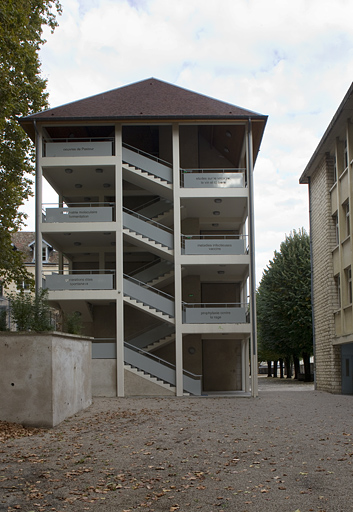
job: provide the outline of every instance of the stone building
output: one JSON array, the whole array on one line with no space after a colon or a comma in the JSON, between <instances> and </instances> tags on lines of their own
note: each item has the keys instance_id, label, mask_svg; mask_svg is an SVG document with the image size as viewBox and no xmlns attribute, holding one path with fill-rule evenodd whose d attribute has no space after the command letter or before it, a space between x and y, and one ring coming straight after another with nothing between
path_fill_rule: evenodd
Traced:
<instances>
[{"instance_id":1,"label":"stone building","mask_svg":"<svg viewBox=\"0 0 353 512\"><path fill-rule=\"evenodd\" d=\"M36 277L38 285L44 279L51 303L63 311L80 312L86 335L93 337L93 394L97 396L120 396L148 394L173 395L234 392L257 395L257 356L255 318L252 172L259 150L267 117L175 86L152 78L21 119L21 124L36 144L37 156L36 181L36 239L38 251L44 239L59 252L59 273L44 273L41 257L36 257ZM57 205L44 205L42 187L46 179L58 194ZM63 255L69 261L69 271L65 272L62 265Z\"/></svg>"},{"instance_id":2,"label":"stone building","mask_svg":"<svg viewBox=\"0 0 353 512\"><path fill-rule=\"evenodd\" d=\"M352 300L352 223L350 219L350 211L352 203L353 177L353 84L344 98L305 169L300 179L300 183L309 185L310 230L312 243L312 297L314 320L314 340L316 385L317 389L336 393L353 394L353 323Z\"/></svg>"}]
</instances>

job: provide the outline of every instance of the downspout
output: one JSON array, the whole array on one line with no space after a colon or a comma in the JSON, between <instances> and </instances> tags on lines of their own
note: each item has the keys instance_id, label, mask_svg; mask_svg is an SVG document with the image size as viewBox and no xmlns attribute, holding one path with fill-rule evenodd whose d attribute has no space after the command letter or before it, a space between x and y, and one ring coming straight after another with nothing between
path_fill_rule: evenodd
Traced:
<instances>
[{"instance_id":1,"label":"downspout","mask_svg":"<svg viewBox=\"0 0 353 512\"><path fill-rule=\"evenodd\" d=\"M250 257L250 284L249 282L250 304L251 332L251 380L252 396L257 398L258 394L257 367L257 338L256 315L256 303L255 254L255 236L254 213L254 197L253 174L253 150L252 127L251 118L248 118L248 178L249 200L249 235Z\"/></svg>"},{"instance_id":2,"label":"downspout","mask_svg":"<svg viewBox=\"0 0 353 512\"><path fill-rule=\"evenodd\" d=\"M37 127L36 120L34 120L35 138L36 159L35 162L35 292L37 296L42 286L42 237L40 227L42 212L42 198L41 181L39 160L40 138Z\"/></svg>"},{"instance_id":3,"label":"downspout","mask_svg":"<svg viewBox=\"0 0 353 512\"><path fill-rule=\"evenodd\" d=\"M313 267L313 261L312 238L312 212L311 189L311 179L309 175L308 180L309 207L309 226L310 254L311 276L311 297L312 319L312 334L313 344L314 366L314 384L315 390L317 385L316 380L316 363L315 365L316 357L316 340L315 329L314 306L314 300Z\"/></svg>"}]
</instances>

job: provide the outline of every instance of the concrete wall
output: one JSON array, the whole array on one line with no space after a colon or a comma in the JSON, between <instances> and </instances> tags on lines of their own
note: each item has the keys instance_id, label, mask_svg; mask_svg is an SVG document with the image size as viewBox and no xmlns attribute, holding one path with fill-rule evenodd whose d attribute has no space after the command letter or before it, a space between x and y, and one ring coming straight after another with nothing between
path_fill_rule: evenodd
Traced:
<instances>
[{"instance_id":1,"label":"concrete wall","mask_svg":"<svg viewBox=\"0 0 353 512\"><path fill-rule=\"evenodd\" d=\"M77 412L91 405L92 400L91 385L91 341L81 337L56 333L18 333L0 333L0 419L6 421L20 423L33 426L53 427Z\"/></svg>"},{"instance_id":2,"label":"concrete wall","mask_svg":"<svg viewBox=\"0 0 353 512\"><path fill-rule=\"evenodd\" d=\"M92 397L117 397L117 374L116 359L92 359Z\"/></svg>"},{"instance_id":3,"label":"concrete wall","mask_svg":"<svg viewBox=\"0 0 353 512\"><path fill-rule=\"evenodd\" d=\"M333 184L333 171L332 162L325 156L313 176L311 182L311 203L312 208L311 219L311 231L313 247L313 259L314 313L316 340L315 359L316 387L320 390L336 393L341 393L341 366L340 347L331 345L335 335L334 312L337 308L336 290L333 275L332 251L336 244L335 231L331 215L330 190Z\"/></svg>"}]
</instances>

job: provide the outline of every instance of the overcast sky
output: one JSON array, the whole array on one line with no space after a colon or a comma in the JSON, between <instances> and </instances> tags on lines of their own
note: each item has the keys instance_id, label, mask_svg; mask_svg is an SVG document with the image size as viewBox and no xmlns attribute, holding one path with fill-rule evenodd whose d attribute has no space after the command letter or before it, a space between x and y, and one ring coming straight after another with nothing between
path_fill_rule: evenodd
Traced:
<instances>
[{"instance_id":1,"label":"overcast sky","mask_svg":"<svg viewBox=\"0 0 353 512\"><path fill-rule=\"evenodd\" d=\"M152 77L270 116L255 169L255 206L257 281L261 279L262 271L291 229L308 228L308 186L298 184L299 177L353 80L353 0L61 0L63 12L54 35L46 32L47 43L40 52L43 76L48 79L49 105L53 107L148 78ZM32 212L26 229L34 229Z\"/></svg>"}]
</instances>

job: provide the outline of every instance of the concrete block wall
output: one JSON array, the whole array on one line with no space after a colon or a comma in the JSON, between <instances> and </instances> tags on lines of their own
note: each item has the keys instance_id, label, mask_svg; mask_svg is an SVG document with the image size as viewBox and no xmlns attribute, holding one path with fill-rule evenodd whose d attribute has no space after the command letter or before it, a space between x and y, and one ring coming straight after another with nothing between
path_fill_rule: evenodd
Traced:
<instances>
[{"instance_id":1,"label":"concrete block wall","mask_svg":"<svg viewBox=\"0 0 353 512\"><path fill-rule=\"evenodd\" d=\"M333 220L331 215L330 190L333 185L333 161L327 153L311 178L310 192L311 196L311 232L313 248L313 274L315 337L316 342L315 359L316 385L317 389L334 393L341 393L341 360L339 347L334 347L332 343L335 337L334 312L337 307L337 294L333 274L332 251L336 244L335 230Z\"/></svg>"}]
</instances>

